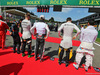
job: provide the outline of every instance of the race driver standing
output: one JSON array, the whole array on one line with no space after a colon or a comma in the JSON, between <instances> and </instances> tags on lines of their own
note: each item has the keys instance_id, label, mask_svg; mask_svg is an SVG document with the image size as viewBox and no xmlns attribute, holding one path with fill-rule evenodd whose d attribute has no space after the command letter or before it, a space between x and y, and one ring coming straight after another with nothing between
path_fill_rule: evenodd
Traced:
<instances>
[{"instance_id":1,"label":"race driver standing","mask_svg":"<svg viewBox=\"0 0 100 75\"><path fill-rule=\"evenodd\" d=\"M32 57L31 54L31 44L32 42L30 29L31 27L30 14L28 13L25 14L25 19L23 20L21 24L23 29L22 40L22 57L26 56L25 55L24 51L25 53L25 48L27 44L28 46L28 51L27 49L28 53L28 58Z\"/></svg>"},{"instance_id":2,"label":"race driver standing","mask_svg":"<svg viewBox=\"0 0 100 75\"><path fill-rule=\"evenodd\" d=\"M74 39L79 35L80 31L79 29L75 24L71 23L72 21L72 20L69 16L66 21L68 22L62 24L58 29L58 34L59 36L62 40L59 47L59 51L58 55L59 57L59 61L58 62L60 66L62 62L63 53L64 55L64 49L66 52L66 58L65 63L66 61L66 68L69 64L69 59L71 59L72 55L72 39ZM77 32L76 36L75 34L73 38L72 36L73 30L74 28ZM60 33L63 28L63 33L64 31L63 36L63 38L60 34Z\"/></svg>"}]
</instances>

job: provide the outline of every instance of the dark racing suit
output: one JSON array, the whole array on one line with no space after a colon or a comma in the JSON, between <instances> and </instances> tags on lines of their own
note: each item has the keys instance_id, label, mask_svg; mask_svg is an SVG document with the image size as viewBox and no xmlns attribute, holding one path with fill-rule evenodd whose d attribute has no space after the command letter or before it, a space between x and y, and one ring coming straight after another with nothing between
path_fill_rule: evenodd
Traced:
<instances>
[{"instance_id":1,"label":"dark racing suit","mask_svg":"<svg viewBox=\"0 0 100 75\"><path fill-rule=\"evenodd\" d=\"M11 35L13 38L13 43L14 41L13 46L14 54L16 51L16 46L17 48L17 53L20 53L20 46L21 44L19 34L19 28L17 24L12 24L11 29L10 30L12 34Z\"/></svg>"}]
</instances>

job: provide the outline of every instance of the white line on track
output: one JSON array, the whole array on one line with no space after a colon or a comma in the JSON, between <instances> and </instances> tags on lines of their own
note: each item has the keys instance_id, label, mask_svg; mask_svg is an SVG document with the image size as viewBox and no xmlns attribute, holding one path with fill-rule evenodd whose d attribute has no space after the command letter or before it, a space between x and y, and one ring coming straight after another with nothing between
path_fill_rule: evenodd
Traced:
<instances>
[{"instance_id":1,"label":"white line on track","mask_svg":"<svg viewBox=\"0 0 100 75\"><path fill-rule=\"evenodd\" d=\"M94 42L95 45L100 46L100 44Z\"/></svg>"}]
</instances>

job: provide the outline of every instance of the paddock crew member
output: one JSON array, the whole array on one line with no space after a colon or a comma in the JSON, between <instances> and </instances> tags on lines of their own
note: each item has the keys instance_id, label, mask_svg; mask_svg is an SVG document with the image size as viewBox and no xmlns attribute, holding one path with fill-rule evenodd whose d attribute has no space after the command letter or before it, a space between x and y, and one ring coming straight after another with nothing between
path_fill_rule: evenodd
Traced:
<instances>
[{"instance_id":1,"label":"paddock crew member","mask_svg":"<svg viewBox=\"0 0 100 75\"><path fill-rule=\"evenodd\" d=\"M44 51L45 39L47 39L47 38L49 35L50 30L49 29L46 23L44 23L45 18L44 15L41 15L40 18L40 22L38 22L34 23L34 24L30 31L32 31L30 32L34 35L33 29L34 30L36 27L36 34L37 32L36 37L36 45L35 56L35 60L37 60L38 52L40 47L40 62L43 61L43 55ZM46 35L46 29L47 31L47 37ZM46 37L45 37L45 36L46 36Z\"/></svg>"},{"instance_id":2,"label":"paddock crew member","mask_svg":"<svg viewBox=\"0 0 100 75\"><path fill-rule=\"evenodd\" d=\"M4 49L6 36L6 29L9 29L8 25L3 21L3 18L0 14L0 48L1 46L3 50Z\"/></svg>"},{"instance_id":3,"label":"paddock crew member","mask_svg":"<svg viewBox=\"0 0 100 75\"><path fill-rule=\"evenodd\" d=\"M66 68L67 67L69 63L69 59L71 59L72 55L72 39L74 39L79 35L80 31L79 29L75 24L71 23L72 21L72 20L69 16L67 19L67 22L62 24L59 28L58 30L58 34L59 36L62 40L59 47L59 51L58 55L59 57L59 61L58 62L60 66L62 62L63 53L64 55L64 50L66 50L66 62L65 60L66 64ZM77 34L72 38L72 35L73 29L77 30ZM60 33L63 28L63 38L60 34Z\"/></svg>"},{"instance_id":4,"label":"paddock crew member","mask_svg":"<svg viewBox=\"0 0 100 75\"><path fill-rule=\"evenodd\" d=\"M22 40L22 54L23 58L25 55L24 51L25 53L25 48L27 44L28 46L28 51L27 49L28 53L28 56L29 58L32 57L31 54L31 44L32 40L31 39L31 35L30 28L31 28L30 15L28 12L25 16L25 18L22 22L21 24L23 29Z\"/></svg>"},{"instance_id":5,"label":"paddock crew member","mask_svg":"<svg viewBox=\"0 0 100 75\"><path fill-rule=\"evenodd\" d=\"M79 37L81 41L81 38L82 34L81 34L84 29L83 25L81 25L81 30L80 37Z\"/></svg>"},{"instance_id":6,"label":"paddock crew member","mask_svg":"<svg viewBox=\"0 0 100 75\"><path fill-rule=\"evenodd\" d=\"M19 22L19 24L21 28L21 35L23 33L23 29L21 25L21 23L23 19L20 19Z\"/></svg>"},{"instance_id":7,"label":"paddock crew member","mask_svg":"<svg viewBox=\"0 0 100 75\"><path fill-rule=\"evenodd\" d=\"M57 32L58 28L58 22L55 27L55 32Z\"/></svg>"},{"instance_id":8,"label":"paddock crew member","mask_svg":"<svg viewBox=\"0 0 100 75\"><path fill-rule=\"evenodd\" d=\"M76 63L78 64L73 64L73 66L77 69L78 69L82 58L84 55L85 53L86 58L85 67L84 65L85 71L88 71L88 67L91 66L92 66L92 62L94 54L93 51L94 49L93 44L95 41L97 37L98 33L94 26L93 27L94 23L94 20L92 19L93 20L89 20L88 23L88 27L82 31L81 42L80 46L79 47L76 52L77 52L76 57Z\"/></svg>"},{"instance_id":9,"label":"paddock crew member","mask_svg":"<svg viewBox=\"0 0 100 75\"><path fill-rule=\"evenodd\" d=\"M13 46L14 53L16 53L16 46L17 48L17 53L20 54L20 47L21 43L19 35L19 28L18 23L14 23L11 25L10 34L13 38L13 43L14 41Z\"/></svg>"}]
</instances>

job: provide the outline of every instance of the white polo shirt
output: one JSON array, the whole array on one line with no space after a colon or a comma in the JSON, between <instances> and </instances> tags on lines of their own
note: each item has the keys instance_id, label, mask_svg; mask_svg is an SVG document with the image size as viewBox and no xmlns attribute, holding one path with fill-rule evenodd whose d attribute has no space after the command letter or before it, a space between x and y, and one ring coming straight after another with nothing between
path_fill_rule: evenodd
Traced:
<instances>
[{"instance_id":1,"label":"white polo shirt","mask_svg":"<svg viewBox=\"0 0 100 75\"><path fill-rule=\"evenodd\" d=\"M35 22L33 26L30 30L31 32L34 36L33 30L34 32L34 28L36 28L36 33L41 34L39 35L44 34L45 34L45 33L47 29L47 35L50 31L47 24L43 22L36 22L36 24ZM46 29L46 30L45 31L45 29Z\"/></svg>"}]
</instances>

